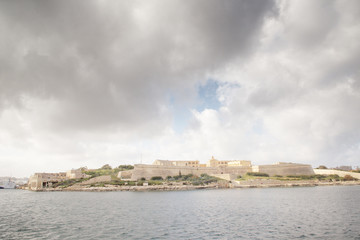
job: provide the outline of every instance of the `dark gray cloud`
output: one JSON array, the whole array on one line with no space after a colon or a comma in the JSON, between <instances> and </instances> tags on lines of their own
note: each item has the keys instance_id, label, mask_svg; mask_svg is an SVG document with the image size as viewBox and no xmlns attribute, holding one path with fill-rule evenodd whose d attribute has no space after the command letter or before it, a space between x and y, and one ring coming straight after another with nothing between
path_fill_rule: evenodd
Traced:
<instances>
[{"instance_id":1,"label":"dark gray cloud","mask_svg":"<svg viewBox=\"0 0 360 240\"><path fill-rule=\"evenodd\" d=\"M92 1L85 2L73 1L6 1L1 3L0 12L1 24L0 30L2 35L0 64L1 68L0 82L1 80L0 100L2 105L17 103L20 107L22 96L57 100L60 107L52 122L59 127L85 129L116 125L128 127L166 118L161 108L166 104L167 91L180 92L184 89L194 88L194 81L203 80L205 72L218 68L233 58L248 54L255 45L254 41L265 18L274 12L274 3L270 1L203 1L181 2L155 1L150 3L142 1L111 3Z\"/></svg>"}]
</instances>

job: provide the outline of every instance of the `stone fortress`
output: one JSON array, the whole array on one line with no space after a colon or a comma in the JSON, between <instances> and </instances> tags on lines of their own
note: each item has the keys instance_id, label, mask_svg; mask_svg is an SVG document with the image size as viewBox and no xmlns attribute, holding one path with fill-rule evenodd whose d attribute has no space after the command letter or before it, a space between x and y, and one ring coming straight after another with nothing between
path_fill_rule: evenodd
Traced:
<instances>
[{"instance_id":1,"label":"stone fortress","mask_svg":"<svg viewBox=\"0 0 360 240\"><path fill-rule=\"evenodd\" d=\"M287 163L281 162L270 165L252 165L251 161L243 160L218 160L213 157L205 164L202 164L197 160L182 161L156 160L151 165L145 164L135 164L134 169L126 171L121 171L117 174L119 179L136 181L144 178L149 181L152 177L159 176L165 179L168 176L172 176L192 174L198 176L202 174L206 174L224 179L230 181L249 172L257 172L266 173L271 176L278 175L286 176L291 175L315 175L314 171L311 165L305 164ZM87 178L91 176L83 173L82 169L74 169L66 172L54 173L36 173L29 177L28 188L31 190L40 190L49 187L51 188L53 184L63 181L74 179Z\"/></svg>"},{"instance_id":2,"label":"stone fortress","mask_svg":"<svg viewBox=\"0 0 360 240\"><path fill-rule=\"evenodd\" d=\"M198 160L182 161L159 160L155 160L152 165L140 164L135 164L133 170L119 172L118 177L125 180L133 180L135 181L144 178L148 180L156 176L160 176L164 178L171 176L192 174L198 176L205 173L214 176L228 180L234 180L238 175L243 175L249 172L260 172L269 174L270 176L279 175L285 176L290 175L315 175L314 171L311 165L305 164L289 163L279 162L272 165L252 165L251 161L243 160L218 160L213 157L205 164L201 164Z\"/></svg>"}]
</instances>

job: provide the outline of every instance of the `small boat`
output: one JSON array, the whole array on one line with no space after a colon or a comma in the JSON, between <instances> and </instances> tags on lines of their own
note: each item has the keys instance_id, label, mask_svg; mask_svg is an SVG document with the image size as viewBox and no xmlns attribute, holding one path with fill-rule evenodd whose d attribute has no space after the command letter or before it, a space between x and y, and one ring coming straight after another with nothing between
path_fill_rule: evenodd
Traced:
<instances>
[{"instance_id":1,"label":"small boat","mask_svg":"<svg viewBox=\"0 0 360 240\"><path fill-rule=\"evenodd\" d=\"M16 183L12 181L11 180L10 178L7 182L3 182L0 186L0 189L15 189L16 187Z\"/></svg>"}]
</instances>

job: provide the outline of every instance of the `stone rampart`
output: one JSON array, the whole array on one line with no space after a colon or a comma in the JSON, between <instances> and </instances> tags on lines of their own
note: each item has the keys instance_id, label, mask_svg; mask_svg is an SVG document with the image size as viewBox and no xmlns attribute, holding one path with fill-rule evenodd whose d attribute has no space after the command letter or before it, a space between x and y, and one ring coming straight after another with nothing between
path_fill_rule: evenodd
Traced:
<instances>
[{"instance_id":1,"label":"stone rampart","mask_svg":"<svg viewBox=\"0 0 360 240\"><path fill-rule=\"evenodd\" d=\"M257 172L266 173L271 176L278 175L286 176L291 175L313 175L315 174L311 166L311 165L302 164L286 163L282 163L280 164L269 165L247 166L237 166L231 167L227 166L215 167L198 167L176 166L147 165L143 164L135 164L133 170L119 173L118 177L124 179L138 180L144 178L148 180L155 176L160 176L165 179L168 176L172 176L192 174L198 176L204 173L209 175L226 174L233 176L245 175L248 172Z\"/></svg>"},{"instance_id":2,"label":"stone rampart","mask_svg":"<svg viewBox=\"0 0 360 240\"><path fill-rule=\"evenodd\" d=\"M121 179L127 180L125 179L131 179L133 171L134 170L128 170L126 171L121 171L119 172L117 177Z\"/></svg>"},{"instance_id":3,"label":"stone rampart","mask_svg":"<svg viewBox=\"0 0 360 240\"><path fill-rule=\"evenodd\" d=\"M237 176L233 174L211 174L209 175L215 177L229 181L231 181L237 178Z\"/></svg>"},{"instance_id":4,"label":"stone rampart","mask_svg":"<svg viewBox=\"0 0 360 240\"><path fill-rule=\"evenodd\" d=\"M336 170L328 169L314 169L315 174L326 175L331 175L335 174L341 177L343 177L347 175L349 175L355 178L360 179L360 173L351 172L345 171Z\"/></svg>"},{"instance_id":5,"label":"stone rampart","mask_svg":"<svg viewBox=\"0 0 360 240\"><path fill-rule=\"evenodd\" d=\"M196 167L174 166L164 166L152 165L136 164L133 169L131 179L133 180L137 180L141 178L150 179L151 177L158 176L165 178L168 176L172 176L192 174L198 176L204 173L207 174L229 174L242 175L248 172L251 172L251 167L246 166L232 167L218 167L214 168L208 167Z\"/></svg>"},{"instance_id":6,"label":"stone rampart","mask_svg":"<svg viewBox=\"0 0 360 240\"><path fill-rule=\"evenodd\" d=\"M257 168L253 168L254 172L258 172L265 173L269 174L270 176L279 175L283 176L294 175L313 175L315 174L311 165L304 164L286 163L280 163L282 164L266 165L260 165L255 167Z\"/></svg>"}]
</instances>

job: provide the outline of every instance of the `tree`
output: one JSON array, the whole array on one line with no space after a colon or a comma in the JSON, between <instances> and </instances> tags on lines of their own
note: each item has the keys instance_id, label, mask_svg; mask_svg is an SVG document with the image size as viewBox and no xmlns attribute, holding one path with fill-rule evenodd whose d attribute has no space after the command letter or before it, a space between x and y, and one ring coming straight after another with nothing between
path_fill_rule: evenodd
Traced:
<instances>
[{"instance_id":1,"label":"tree","mask_svg":"<svg viewBox=\"0 0 360 240\"><path fill-rule=\"evenodd\" d=\"M102 166L101 169L106 170L110 170L113 168L108 164L106 164Z\"/></svg>"},{"instance_id":2,"label":"tree","mask_svg":"<svg viewBox=\"0 0 360 240\"><path fill-rule=\"evenodd\" d=\"M322 165L321 165L317 168L320 169L328 169L326 166Z\"/></svg>"},{"instance_id":3,"label":"tree","mask_svg":"<svg viewBox=\"0 0 360 240\"><path fill-rule=\"evenodd\" d=\"M134 166L130 165L119 165L118 167L121 171L126 170L130 170L134 169Z\"/></svg>"}]
</instances>

